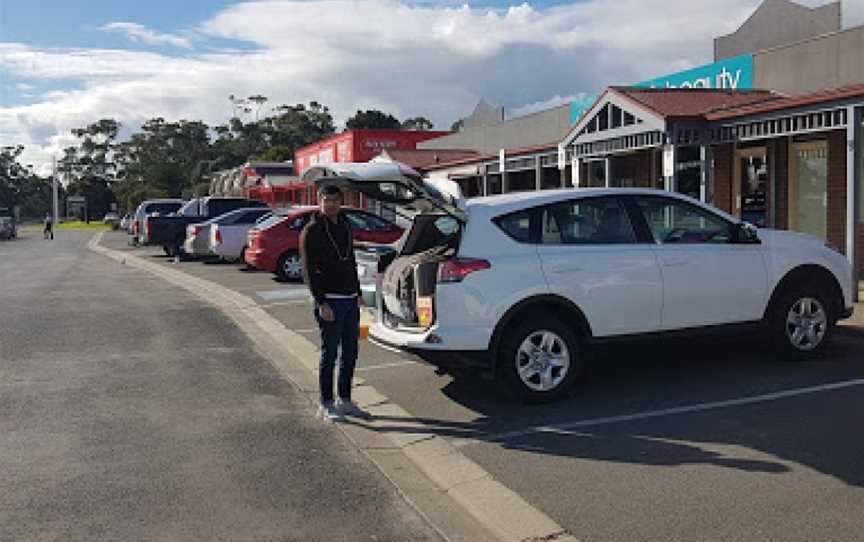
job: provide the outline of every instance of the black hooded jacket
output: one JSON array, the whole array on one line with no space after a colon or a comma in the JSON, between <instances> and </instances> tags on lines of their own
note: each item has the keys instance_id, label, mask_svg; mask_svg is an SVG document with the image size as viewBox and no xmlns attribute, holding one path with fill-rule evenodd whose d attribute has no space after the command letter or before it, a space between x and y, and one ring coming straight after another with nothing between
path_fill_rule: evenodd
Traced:
<instances>
[{"instance_id":1,"label":"black hooded jacket","mask_svg":"<svg viewBox=\"0 0 864 542\"><path fill-rule=\"evenodd\" d=\"M318 211L304 228L301 236L306 258L305 263L309 288L317 304L326 303L326 294L333 294L341 296L361 295L354 252L352 232L350 224L341 211L335 224Z\"/></svg>"}]
</instances>

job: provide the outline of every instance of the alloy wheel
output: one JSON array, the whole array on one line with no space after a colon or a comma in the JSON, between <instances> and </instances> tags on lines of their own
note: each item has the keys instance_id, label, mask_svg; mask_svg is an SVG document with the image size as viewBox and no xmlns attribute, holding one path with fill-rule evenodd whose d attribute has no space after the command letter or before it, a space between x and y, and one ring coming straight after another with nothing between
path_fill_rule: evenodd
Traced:
<instances>
[{"instance_id":1,"label":"alloy wheel","mask_svg":"<svg viewBox=\"0 0 864 542\"><path fill-rule=\"evenodd\" d=\"M824 338L828 327L828 320L827 315L820 301L811 297L805 297L797 300L792 306L787 315L785 328L787 337L793 347L800 351L808 351L816 349Z\"/></svg>"},{"instance_id":2,"label":"alloy wheel","mask_svg":"<svg viewBox=\"0 0 864 542\"><path fill-rule=\"evenodd\" d=\"M284 258L282 268L284 276L291 279L298 279L302 277L302 265L301 260L298 254L291 254Z\"/></svg>"},{"instance_id":3,"label":"alloy wheel","mask_svg":"<svg viewBox=\"0 0 864 542\"><path fill-rule=\"evenodd\" d=\"M555 389L565 379L570 367L570 354L565 342L558 334L548 330L537 330L526 337L518 348L515 361L517 372L523 384L533 391L544 392Z\"/></svg>"}]
</instances>

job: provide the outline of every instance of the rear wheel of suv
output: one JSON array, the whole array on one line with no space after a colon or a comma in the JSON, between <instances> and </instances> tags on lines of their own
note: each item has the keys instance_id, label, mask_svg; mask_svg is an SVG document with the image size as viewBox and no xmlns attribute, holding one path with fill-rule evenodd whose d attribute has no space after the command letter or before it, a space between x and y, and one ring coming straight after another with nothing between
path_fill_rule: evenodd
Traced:
<instances>
[{"instance_id":1,"label":"rear wheel of suv","mask_svg":"<svg viewBox=\"0 0 864 542\"><path fill-rule=\"evenodd\" d=\"M297 281L302 279L302 265L299 252L295 251L290 251L283 254L278 261L276 273L281 280L288 281Z\"/></svg>"},{"instance_id":2,"label":"rear wheel of suv","mask_svg":"<svg viewBox=\"0 0 864 542\"><path fill-rule=\"evenodd\" d=\"M498 371L512 392L520 399L526 402L548 402L562 397L570 388L575 380L584 370L582 354L579 342L574 331L556 319L532 314L532 318L520 318L518 323L508 330L501 345Z\"/></svg>"},{"instance_id":3,"label":"rear wheel of suv","mask_svg":"<svg viewBox=\"0 0 864 542\"><path fill-rule=\"evenodd\" d=\"M779 355L785 359L800 360L815 356L823 350L830 337L834 322L827 296L818 288L811 286L804 286L787 292L778 299L773 308L769 323L772 341Z\"/></svg>"}]
</instances>

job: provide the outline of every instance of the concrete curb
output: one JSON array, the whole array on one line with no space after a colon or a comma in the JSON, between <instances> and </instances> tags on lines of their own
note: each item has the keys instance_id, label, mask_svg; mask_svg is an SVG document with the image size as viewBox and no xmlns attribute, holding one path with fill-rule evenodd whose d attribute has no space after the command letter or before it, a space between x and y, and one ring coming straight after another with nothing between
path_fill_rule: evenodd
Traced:
<instances>
[{"instance_id":1,"label":"concrete curb","mask_svg":"<svg viewBox=\"0 0 864 542\"><path fill-rule=\"evenodd\" d=\"M369 424L337 424L338 428L369 458L419 512L447 539L468 533L453 533L453 529L443 528L440 524L443 519L440 509L435 522L428 511L416 503L429 488L415 478L405 478L405 457L434 484L435 489L453 499L485 529L501 542L576 542L576 538L550 518L507 487L493 479L489 473L461 453L445 439L435 435L423 424L412 420L412 416L360 378L355 376L354 400L377 417L386 416L388 430L397 427L398 431L379 431L384 423L373 419ZM137 256L102 247L99 243L104 233L99 231L88 243L88 248L123 264L147 271L195 294L219 308L259 344L263 332L266 342L259 345L279 373L306 393L317 394L317 347L302 336L290 330L260 307L253 299L211 281L195 277L145 260ZM490 538L475 530L465 540L476 542ZM405 419L404 424L393 420Z\"/></svg>"}]
</instances>

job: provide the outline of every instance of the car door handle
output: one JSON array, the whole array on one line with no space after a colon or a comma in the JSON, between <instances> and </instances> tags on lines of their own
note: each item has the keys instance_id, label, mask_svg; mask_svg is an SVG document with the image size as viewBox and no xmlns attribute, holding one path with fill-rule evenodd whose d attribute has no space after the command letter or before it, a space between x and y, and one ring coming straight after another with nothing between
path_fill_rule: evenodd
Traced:
<instances>
[{"instance_id":1,"label":"car door handle","mask_svg":"<svg viewBox=\"0 0 864 542\"><path fill-rule=\"evenodd\" d=\"M677 267L686 265L689 263L689 259L684 257L668 257L663 259L663 267Z\"/></svg>"},{"instance_id":2,"label":"car door handle","mask_svg":"<svg viewBox=\"0 0 864 542\"><path fill-rule=\"evenodd\" d=\"M582 268L577 266L553 266L548 268L548 272L554 274L565 274L578 272L582 271Z\"/></svg>"}]
</instances>

